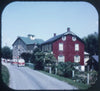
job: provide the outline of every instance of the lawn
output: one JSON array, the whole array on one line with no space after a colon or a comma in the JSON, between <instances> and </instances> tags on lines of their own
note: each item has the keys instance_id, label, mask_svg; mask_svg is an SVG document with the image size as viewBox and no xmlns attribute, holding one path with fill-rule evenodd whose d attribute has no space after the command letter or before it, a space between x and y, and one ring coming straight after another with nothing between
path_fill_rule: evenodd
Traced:
<instances>
[{"instance_id":1,"label":"lawn","mask_svg":"<svg viewBox=\"0 0 100 91\"><path fill-rule=\"evenodd\" d=\"M81 90L87 89L91 86L86 84L85 84L73 81L72 79L67 78L57 75L48 73L44 71L39 71L45 74L53 77L65 82L69 83L69 84L74 86L78 88L79 89L83 89Z\"/></svg>"},{"instance_id":2,"label":"lawn","mask_svg":"<svg viewBox=\"0 0 100 91\"><path fill-rule=\"evenodd\" d=\"M76 88L84 90L85 89L87 89L91 86L83 83L76 82L71 79L57 75L53 74L51 74L47 72L40 70L42 71L38 70L36 70L43 73L49 76L51 76L62 81L69 83L71 85L75 86ZM29 68L33 69L33 67L30 67L27 65Z\"/></svg>"},{"instance_id":3,"label":"lawn","mask_svg":"<svg viewBox=\"0 0 100 91\"><path fill-rule=\"evenodd\" d=\"M2 79L4 83L8 86L9 84L9 76L10 78L9 72L6 66L2 65L1 73L2 75Z\"/></svg>"}]
</instances>

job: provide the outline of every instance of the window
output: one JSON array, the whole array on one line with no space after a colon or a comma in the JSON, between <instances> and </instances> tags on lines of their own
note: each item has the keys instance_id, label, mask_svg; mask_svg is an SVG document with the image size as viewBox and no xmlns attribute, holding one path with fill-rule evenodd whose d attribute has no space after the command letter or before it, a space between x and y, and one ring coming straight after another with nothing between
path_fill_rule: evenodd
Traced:
<instances>
[{"instance_id":1,"label":"window","mask_svg":"<svg viewBox=\"0 0 100 91\"><path fill-rule=\"evenodd\" d=\"M66 40L66 36L62 36L62 40L65 41Z\"/></svg>"},{"instance_id":2,"label":"window","mask_svg":"<svg viewBox=\"0 0 100 91\"><path fill-rule=\"evenodd\" d=\"M79 51L79 44L75 44L75 51Z\"/></svg>"},{"instance_id":3,"label":"window","mask_svg":"<svg viewBox=\"0 0 100 91\"><path fill-rule=\"evenodd\" d=\"M48 51L48 45L46 45L46 51Z\"/></svg>"},{"instance_id":4,"label":"window","mask_svg":"<svg viewBox=\"0 0 100 91\"><path fill-rule=\"evenodd\" d=\"M49 44L49 49L51 52L51 44Z\"/></svg>"},{"instance_id":5,"label":"window","mask_svg":"<svg viewBox=\"0 0 100 91\"><path fill-rule=\"evenodd\" d=\"M74 62L78 62L76 63L80 62L80 57L81 56L78 55L74 56Z\"/></svg>"},{"instance_id":6,"label":"window","mask_svg":"<svg viewBox=\"0 0 100 91\"><path fill-rule=\"evenodd\" d=\"M46 45L44 45L44 51L46 51Z\"/></svg>"},{"instance_id":7,"label":"window","mask_svg":"<svg viewBox=\"0 0 100 91\"><path fill-rule=\"evenodd\" d=\"M73 36L72 39L72 41L76 41L76 37Z\"/></svg>"},{"instance_id":8,"label":"window","mask_svg":"<svg viewBox=\"0 0 100 91\"><path fill-rule=\"evenodd\" d=\"M18 45L18 49L22 48L21 47L21 45Z\"/></svg>"},{"instance_id":9,"label":"window","mask_svg":"<svg viewBox=\"0 0 100 91\"><path fill-rule=\"evenodd\" d=\"M14 48L16 48L16 45L14 45Z\"/></svg>"},{"instance_id":10,"label":"window","mask_svg":"<svg viewBox=\"0 0 100 91\"><path fill-rule=\"evenodd\" d=\"M58 57L58 62L64 62L65 60L65 56L61 55L59 56Z\"/></svg>"},{"instance_id":11,"label":"window","mask_svg":"<svg viewBox=\"0 0 100 91\"><path fill-rule=\"evenodd\" d=\"M59 51L63 51L63 43L59 43Z\"/></svg>"}]
</instances>

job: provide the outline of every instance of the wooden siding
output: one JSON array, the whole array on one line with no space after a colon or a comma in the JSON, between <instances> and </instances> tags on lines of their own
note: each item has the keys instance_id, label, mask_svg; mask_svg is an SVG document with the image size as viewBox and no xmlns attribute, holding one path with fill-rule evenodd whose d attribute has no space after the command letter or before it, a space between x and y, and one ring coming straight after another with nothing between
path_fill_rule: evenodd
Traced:
<instances>
[{"instance_id":1,"label":"wooden siding","mask_svg":"<svg viewBox=\"0 0 100 91\"><path fill-rule=\"evenodd\" d=\"M74 62L74 56L79 55L80 57L80 64L83 65L84 65L84 45L81 41L77 40L76 41L72 41L72 37L73 36L70 35L66 36L66 40L65 41L61 40L63 39L61 38L53 43L53 51L54 55L56 58L57 59L59 58L57 57L61 55L65 56L65 62L69 61ZM63 43L63 51L59 51L59 43ZM75 51L75 44L79 44L79 51Z\"/></svg>"}]
</instances>

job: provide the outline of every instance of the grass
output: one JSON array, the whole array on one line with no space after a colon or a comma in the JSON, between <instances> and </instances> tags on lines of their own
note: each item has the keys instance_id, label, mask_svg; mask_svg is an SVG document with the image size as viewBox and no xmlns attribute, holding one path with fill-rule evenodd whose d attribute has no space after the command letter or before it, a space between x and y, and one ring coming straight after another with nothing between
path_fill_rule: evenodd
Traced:
<instances>
[{"instance_id":1,"label":"grass","mask_svg":"<svg viewBox=\"0 0 100 91\"><path fill-rule=\"evenodd\" d=\"M4 83L8 86L9 84L9 76L10 78L9 72L6 66L2 65L1 73L2 75L2 79Z\"/></svg>"},{"instance_id":2,"label":"grass","mask_svg":"<svg viewBox=\"0 0 100 91\"><path fill-rule=\"evenodd\" d=\"M75 86L76 88L84 90L84 89L88 89L90 86L90 85L85 84L73 81L72 79L67 78L57 75L48 73L44 71L39 71L45 74L58 79L65 82L69 83L71 85Z\"/></svg>"},{"instance_id":3,"label":"grass","mask_svg":"<svg viewBox=\"0 0 100 91\"><path fill-rule=\"evenodd\" d=\"M90 87L92 86L82 83L76 82L71 79L60 76L59 75L51 74L47 72L40 70L36 70L43 73L47 75L55 78L62 81L69 83L69 84L74 86L79 89L84 90L89 88ZM32 69L34 68L27 66Z\"/></svg>"}]
</instances>

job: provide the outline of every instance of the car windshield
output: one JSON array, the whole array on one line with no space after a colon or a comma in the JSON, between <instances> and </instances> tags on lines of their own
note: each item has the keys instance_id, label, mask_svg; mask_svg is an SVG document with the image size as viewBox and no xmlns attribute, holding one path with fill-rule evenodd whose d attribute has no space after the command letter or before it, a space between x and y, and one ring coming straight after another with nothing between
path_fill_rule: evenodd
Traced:
<instances>
[{"instance_id":1,"label":"car windshield","mask_svg":"<svg viewBox=\"0 0 100 91\"><path fill-rule=\"evenodd\" d=\"M22 59L20 59L19 62L24 62L24 60Z\"/></svg>"}]
</instances>

